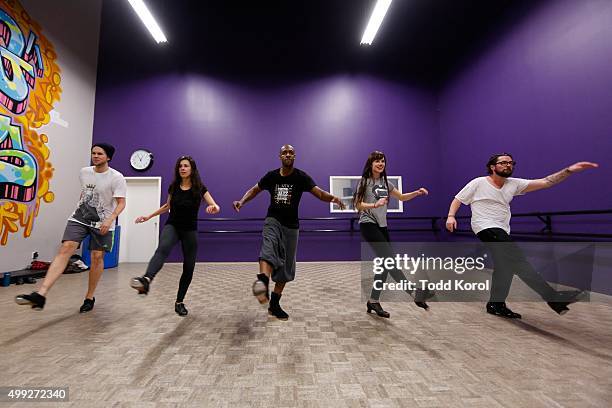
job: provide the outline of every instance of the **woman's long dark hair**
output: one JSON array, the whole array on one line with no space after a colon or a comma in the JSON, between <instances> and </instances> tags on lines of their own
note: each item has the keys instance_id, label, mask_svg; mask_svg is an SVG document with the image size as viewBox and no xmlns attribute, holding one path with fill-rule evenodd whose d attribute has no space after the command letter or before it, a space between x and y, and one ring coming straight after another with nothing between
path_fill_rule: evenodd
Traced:
<instances>
[{"instance_id":1,"label":"woman's long dark hair","mask_svg":"<svg viewBox=\"0 0 612 408\"><path fill-rule=\"evenodd\" d=\"M382 173L381 176L384 180L387 191L389 190L388 185L387 174L386 170L388 162L384 153L379 151L373 151L369 156L364 166L361 179L357 188L353 196L353 205L356 210L357 204L362 202L365 195L366 184L368 179L373 177L372 168L372 163L377 160L385 159L385 168Z\"/></svg>"},{"instance_id":2,"label":"woman's long dark hair","mask_svg":"<svg viewBox=\"0 0 612 408\"><path fill-rule=\"evenodd\" d=\"M182 156L177 159L175 166L174 173L174 180L170 185L168 191L169 194L173 194L180 186L181 182L181 178L179 170L180 162L184 160L190 161L191 169L191 173L190 178L192 187L191 189L193 193L195 199L201 199L204 186L202 181L196 164L194 160L191 156Z\"/></svg>"}]
</instances>

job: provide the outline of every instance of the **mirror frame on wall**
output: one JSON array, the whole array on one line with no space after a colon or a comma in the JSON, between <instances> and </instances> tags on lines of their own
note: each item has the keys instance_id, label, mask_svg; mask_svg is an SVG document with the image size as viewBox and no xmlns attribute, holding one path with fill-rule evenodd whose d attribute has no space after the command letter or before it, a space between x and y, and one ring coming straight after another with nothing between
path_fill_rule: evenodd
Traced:
<instances>
[{"instance_id":1,"label":"mirror frame on wall","mask_svg":"<svg viewBox=\"0 0 612 408\"><path fill-rule=\"evenodd\" d=\"M353 207L352 199L354 191L362 176L330 176L329 181L330 193L341 198L346 207L345 211L340 209L337 204L330 203L330 213L355 213L355 209ZM403 202L391 197L390 198L388 208L388 212L393 213L403 213ZM402 192L402 176L387 176L388 180L393 183L401 194Z\"/></svg>"}]
</instances>

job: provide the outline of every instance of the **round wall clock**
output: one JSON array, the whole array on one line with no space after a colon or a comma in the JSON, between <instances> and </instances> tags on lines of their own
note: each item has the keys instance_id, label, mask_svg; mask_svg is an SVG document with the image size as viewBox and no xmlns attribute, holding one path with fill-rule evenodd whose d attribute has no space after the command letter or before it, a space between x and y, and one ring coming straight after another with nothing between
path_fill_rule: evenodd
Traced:
<instances>
[{"instance_id":1,"label":"round wall clock","mask_svg":"<svg viewBox=\"0 0 612 408\"><path fill-rule=\"evenodd\" d=\"M153 154L149 151L145 149L138 149L133 152L130 158L130 164L133 169L137 171L145 171L149 169L153 164Z\"/></svg>"}]
</instances>

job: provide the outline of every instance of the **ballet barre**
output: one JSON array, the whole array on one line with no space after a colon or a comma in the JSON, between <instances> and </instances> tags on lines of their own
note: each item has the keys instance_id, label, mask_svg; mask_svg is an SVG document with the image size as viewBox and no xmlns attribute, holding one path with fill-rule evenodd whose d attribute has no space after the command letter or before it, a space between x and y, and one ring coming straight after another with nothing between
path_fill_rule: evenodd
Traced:
<instances>
[{"instance_id":1,"label":"ballet barre","mask_svg":"<svg viewBox=\"0 0 612 408\"><path fill-rule=\"evenodd\" d=\"M309 222L343 222L348 224L348 228L306 228L300 227L300 232L310 233L315 232L346 233L352 233L357 232L356 223L359 219L356 215L351 217L309 217L299 218L300 222L304 221ZM441 217L435 216L397 216L395 217L388 217L388 222L405 221L428 221L428 226L421 228L399 228L393 227L393 231L412 232L431 232L436 233L441 231L440 225ZM219 223L232 222L238 223L243 222L249 223L254 222L260 222L262 225L265 218L201 218L198 222L210 223L221 222ZM257 229L198 229L198 233L206 234L211 233L261 233L261 228Z\"/></svg>"}]
</instances>

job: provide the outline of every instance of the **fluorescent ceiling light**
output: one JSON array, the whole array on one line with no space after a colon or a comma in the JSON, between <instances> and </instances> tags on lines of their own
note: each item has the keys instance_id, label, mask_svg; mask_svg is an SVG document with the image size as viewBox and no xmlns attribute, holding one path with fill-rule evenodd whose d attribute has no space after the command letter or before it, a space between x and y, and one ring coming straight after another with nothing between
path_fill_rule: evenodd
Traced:
<instances>
[{"instance_id":1,"label":"fluorescent ceiling light","mask_svg":"<svg viewBox=\"0 0 612 408\"><path fill-rule=\"evenodd\" d=\"M367 26L364 32L363 36L361 40L361 44L371 45L382 22L392 1L393 0L377 0L377 4L375 5L374 9Z\"/></svg>"},{"instance_id":2,"label":"fluorescent ceiling light","mask_svg":"<svg viewBox=\"0 0 612 408\"><path fill-rule=\"evenodd\" d=\"M142 0L128 0L128 1L139 17L143 23L149 31L157 43L168 42L164 34L151 13L147 7Z\"/></svg>"}]
</instances>

